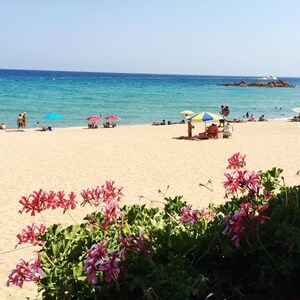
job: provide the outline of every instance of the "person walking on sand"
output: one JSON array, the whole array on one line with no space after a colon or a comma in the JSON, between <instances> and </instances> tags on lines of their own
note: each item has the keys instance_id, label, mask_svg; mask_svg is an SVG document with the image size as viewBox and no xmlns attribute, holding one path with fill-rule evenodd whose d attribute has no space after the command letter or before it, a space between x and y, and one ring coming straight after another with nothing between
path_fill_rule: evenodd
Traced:
<instances>
[{"instance_id":1,"label":"person walking on sand","mask_svg":"<svg viewBox=\"0 0 300 300\"><path fill-rule=\"evenodd\" d=\"M189 119L187 125L188 123L188 137L191 138L192 136L192 130L194 127L192 124L192 123Z\"/></svg>"}]
</instances>

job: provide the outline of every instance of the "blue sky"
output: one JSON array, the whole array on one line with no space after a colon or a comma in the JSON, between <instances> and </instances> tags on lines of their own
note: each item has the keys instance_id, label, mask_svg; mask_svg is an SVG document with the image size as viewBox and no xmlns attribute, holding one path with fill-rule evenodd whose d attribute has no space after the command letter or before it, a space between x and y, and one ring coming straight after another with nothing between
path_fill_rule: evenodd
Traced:
<instances>
[{"instance_id":1,"label":"blue sky","mask_svg":"<svg viewBox=\"0 0 300 300\"><path fill-rule=\"evenodd\" d=\"M150 0L118 0L0 0L0 68L15 69L62 70L79 71L147 73L218 75L259 75L292 76L300 77L300 0L254 0L250 1L236 0Z\"/></svg>"}]
</instances>

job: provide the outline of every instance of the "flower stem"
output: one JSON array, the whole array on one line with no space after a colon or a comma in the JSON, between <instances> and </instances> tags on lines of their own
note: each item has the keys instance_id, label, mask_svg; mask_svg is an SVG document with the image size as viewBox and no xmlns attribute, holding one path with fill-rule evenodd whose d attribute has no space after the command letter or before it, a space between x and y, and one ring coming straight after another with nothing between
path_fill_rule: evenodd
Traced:
<instances>
[{"instance_id":1,"label":"flower stem","mask_svg":"<svg viewBox=\"0 0 300 300\"><path fill-rule=\"evenodd\" d=\"M259 243L267 255L271 260L274 264L275 262L269 253L264 246L259 236L259 234L257 234L257 238L259 242Z\"/></svg>"},{"instance_id":2,"label":"flower stem","mask_svg":"<svg viewBox=\"0 0 300 300\"><path fill-rule=\"evenodd\" d=\"M44 224L46 225L46 223L42 213L40 211L39 213L40 215Z\"/></svg>"},{"instance_id":3,"label":"flower stem","mask_svg":"<svg viewBox=\"0 0 300 300\"><path fill-rule=\"evenodd\" d=\"M77 226L78 224L78 223L73 217L67 209L66 211L70 217L75 223Z\"/></svg>"}]
</instances>

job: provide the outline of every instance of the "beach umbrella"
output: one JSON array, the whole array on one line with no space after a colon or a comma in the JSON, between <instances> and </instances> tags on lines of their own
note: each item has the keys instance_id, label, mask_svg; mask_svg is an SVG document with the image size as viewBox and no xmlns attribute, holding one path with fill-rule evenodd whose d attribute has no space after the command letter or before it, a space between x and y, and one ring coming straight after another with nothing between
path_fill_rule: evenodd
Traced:
<instances>
[{"instance_id":1,"label":"beach umbrella","mask_svg":"<svg viewBox=\"0 0 300 300\"><path fill-rule=\"evenodd\" d=\"M121 120L121 118L115 115L110 115L112 116L107 116L105 119L109 121L116 121Z\"/></svg>"},{"instance_id":2,"label":"beach umbrella","mask_svg":"<svg viewBox=\"0 0 300 300\"><path fill-rule=\"evenodd\" d=\"M102 120L103 119L99 116L91 116L87 118L87 120L94 123L97 122L101 122Z\"/></svg>"},{"instance_id":3,"label":"beach umbrella","mask_svg":"<svg viewBox=\"0 0 300 300\"><path fill-rule=\"evenodd\" d=\"M213 113L207 112L201 112L188 117L187 120L189 120L193 122L201 122L212 121L219 120L223 119L223 117L219 115Z\"/></svg>"},{"instance_id":4,"label":"beach umbrella","mask_svg":"<svg viewBox=\"0 0 300 300\"><path fill-rule=\"evenodd\" d=\"M295 111L293 112L300 113L300 107L296 107L291 110Z\"/></svg>"},{"instance_id":5,"label":"beach umbrella","mask_svg":"<svg viewBox=\"0 0 300 300\"><path fill-rule=\"evenodd\" d=\"M187 117L187 121L188 120L192 122L205 122L205 131L206 129L206 122L209 121L221 120L224 118L221 116L213 113L207 112L202 112L193 115L189 117Z\"/></svg>"},{"instance_id":6,"label":"beach umbrella","mask_svg":"<svg viewBox=\"0 0 300 300\"><path fill-rule=\"evenodd\" d=\"M46 114L43 118L47 120L59 120L61 119L61 115L54 113L48 113L50 114ZM53 126L48 128L50 129L48 130L53 130Z\"/></svg>"},{"instance_id":7,"label":"beach umbrella","mask_svg":"<svg viewBox=\"0 0 300 300\"><path fill-rule=\"evenodd\" d=\"M49 119L53 120L56 120L61 119L61 115L54 113L48 113L50 114L46 114L44 117L44 119L51 120Z\"/></svg>"},{"instance_id":8,"label":"beach umbrella","mask_svg":"<svg viewBox=\"0 0 300 300\"><path fill-rule=\"evenodd\" d=\"M188 116L194 115L195 113L195 112L188 110L186 110L179 113L187 117Z\"/></svg>"}]
</instances>

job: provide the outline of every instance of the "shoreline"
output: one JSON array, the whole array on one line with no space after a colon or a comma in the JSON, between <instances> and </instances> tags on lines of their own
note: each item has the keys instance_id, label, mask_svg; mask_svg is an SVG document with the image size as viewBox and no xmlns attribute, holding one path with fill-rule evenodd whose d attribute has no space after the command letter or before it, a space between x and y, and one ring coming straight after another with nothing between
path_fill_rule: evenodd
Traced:
<instances>
[{"instance_id":1,"label":"shoreline","mask_svg":"<svg viewBox=\"0 0 300 300\"><path fill-rule=\"evenodd\" d=\"M147 126L158 127L176 125L186 125L186 123L184 124L178 124L178 123L167 125L152 125L152 123L143 123L125 124L118 124L118 122L116 127L122 127L143 126ZM294 117L286 117L284 118L278 118L268 119L267 123L268 122L279 122L298 123L290 120ZM53 126L54 129L89 129L86 123L86 126L62 126L64 127L57 126ZM254 122L243 120L238 119L237 118L238 122L234 122L230 119L229 118L229 122L233 124L238 123L265 123L267 122L259 121L254 121ZM20 130L22 130L41 131L40 129L44 126L39 126L41 127L32 127L20 128ZM6 130L18 130L18 128L17 127L14 127L10 128L6 128ZM100 127L96 129L113 129L111 128L104 128L103 125L98 126ZM208 121L205 123L210 123L217 122L219 121ZM0 130L0 132L3 131L5 132L5 130ZM200 122L195 122L198 123L202 123Z\"/></svg>"}]
</instances>

